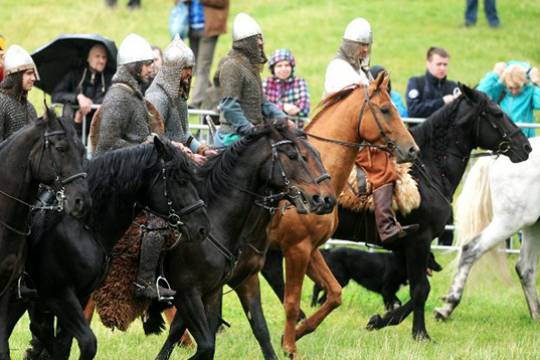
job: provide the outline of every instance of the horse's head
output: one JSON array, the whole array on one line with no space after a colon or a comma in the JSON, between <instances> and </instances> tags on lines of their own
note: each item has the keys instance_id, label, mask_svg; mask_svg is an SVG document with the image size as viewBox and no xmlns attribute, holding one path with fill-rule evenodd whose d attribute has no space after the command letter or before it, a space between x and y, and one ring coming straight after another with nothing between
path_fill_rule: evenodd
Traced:
<instances>
[{"instance_id":1,"label":"horse's head","mask_svg":"<svg viewBox=\"0 0 540 360\"><path fill-rule=\"evenodd\" d=\"M483 93L461 84L459 85L462 95L462 99L458 99L460 102L458 109L457 117L458 125L467 126L471 126L477 146L505 155L513 162L519 162L527 160L529 154L532 150L531 146L527 138L520 129L501 109L499 106Z\"/></svg>"},{"instance_id":2,"label":"horse's head","mask_svg":"<svg viewBox=\"0 0 540 360\"><path fill-rule=\"evenodd\" d=\"M158 165L151 186L148 187L146 195L146 204L154 213L168 221L169 226L178 230L190 241L202 242L206 238L210 230L210 224L206 209L205 204L200 198L195 185L195 171L194 164L185 153L178 149L168 141L154 137L154 146L158 155Z\"/></svg>"},{"instance_id":3,"label":"horse's head","mask_svg":"<svg viewBox=\"0 0 540 360\"><path fill-rule=\"evenodd\" d=\"M360 111L360 118L359 129L360 137L372 144L387 149L395 156L398 163L411 162L416 159L419 149L415 141L402 120L396 108L392 103L388 90L389 75L385 72L381 72L377 77L364 92L364 102Z\"/></svg>"},{"instance_id":4,"label":"horse's head","mask_svg":"<svg viewBox=\"0 0 540 360\"><path fill-rule=\"evenodd\" d=\"M302 132L289 128L287 120L265 125L260 128L261 133L265 135L266 149L262 155L265 159L259 175L263 183L277 192L278 196L291 202L297 209L298 213L309 213L325 214L332 211L336 203L336 197L330 179L323 165L318 152L310 145Z\"/></svg>"},{"instance_id":5,"label":"horse's head","mask_svg":"<svg viewBox=\"0 0 540 360\"><path fill-rule=\"evenodd\" d=\"M35 126L39 128L42 135L40 140L35 144L30 154L31 176L37 181L47 185L51 185L56 192L58 200L64 205L67 213L75 217L83 217L91 206L91 200L86 179L86 174L83 169L83 164L86 160L85 155L85 149L76 132L70 120L57 118L55 112L46 106L44 115L36 121Z\"/></svg>"}]
</instances>

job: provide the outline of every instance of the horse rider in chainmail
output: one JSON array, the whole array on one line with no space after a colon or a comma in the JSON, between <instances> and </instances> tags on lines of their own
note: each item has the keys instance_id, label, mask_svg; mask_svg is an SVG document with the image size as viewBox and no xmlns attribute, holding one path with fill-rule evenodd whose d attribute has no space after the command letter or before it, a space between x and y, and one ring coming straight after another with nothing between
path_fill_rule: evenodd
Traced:
<instances>
[{"instance_id":1,"label":"horse rider in chainmail","mask_svg":"<svg viewBox=\"0 0 540 360\"><path fill-rule=\"evenodd\" d=\"M418 230L419 224L403 226L398 222L392 207L392 199L395 182L398 177L394 161L388 152L369 147L365 147L358 152L355 164L364 171L373 188L373 201L375 209L375 220L377 229L382 242L391 242ZM362 18L355 18L346 28L341 45L337 54L327 67L325 79L325 95L337 92L347 87L360 85L367 86L373 79L369 71L369 59L373 38L372 30L368 21Z\"/></svg>"},{"instance_id":2,"label":"horse rider in chainmail","mask_svg":"<svg viewBox=\"0 0 540 360\"><path fill-rule=\"evenodd\" d=\"M133 146L150 141L153 137L150 125L151 119L141 90L142 86L151 74L154 55L150 45L147 40L136 34L129 34L122 42L118 51L117 60L118 68L112 80L112 84L105 97L101 109L101 120L99 126L99 135L96 150L97 155L111 150ZM154 231L144 232L141 242L141 249L137 279L135 283L135 296L152 299L171 300L175 294L174 290L162 287L155 283L155 275L164 239L158 232ZM148 224L154 224L161 220L151 214L147 214Z\"/></svg>"},{"instance_id":3,"label":"horse rider in chainmail","mask_svg":"<svg viewBox=\"0 0 540 360\"><path fill-rule=\"evenodd\" d=\"M38 72L34 62L28 52L18 45L12 45L8 49L5 55L4 62L4 78L0 85L0 142L4 140L15 132L31 122L37 120L37 116L35 108L28 100L28 93L32 88L36 80L39 80Z\"/></svg>"},{"instance_id":4,"label":"horse rider in chainmail","mask_svg":"<svg viewBox=\"0 0 540 360\"><path fill-rule=\"evenodd\" d=\"M232 49L219 63L217 76L221 93L221 100L219 105L220 113L220 126L215 136L215 146L227 146L234 142L247 133L255 125L261 124L263 119L282 118L286 116L277 106L266 99L263 93L261 76L260 74L267 59L264 53L264 43L261 29L254 19L244 13L239 13L234 19L232 35L233 39Z\"/></svg>"},{"instance_id":5,"label":"horse rider in chainmail","mask_svg":"<svg viewBox=\"0 0 540 360\"><path fill-rule=\"evenodd\" d=\"M146 100L153 104L161 116L164 122L165 134L174 144L183 145L180 149L193 153L192 157L198 164L202 164L206 156L217 155L216 151L211 149L206 145L201 143L193 137L189 129L187 100L189 96L193 68L195 64L195 59L192 50L177 36L168 46L164 51L163 56L163 62L162 66L145 95Z\"/></svg>"}]
</instances>

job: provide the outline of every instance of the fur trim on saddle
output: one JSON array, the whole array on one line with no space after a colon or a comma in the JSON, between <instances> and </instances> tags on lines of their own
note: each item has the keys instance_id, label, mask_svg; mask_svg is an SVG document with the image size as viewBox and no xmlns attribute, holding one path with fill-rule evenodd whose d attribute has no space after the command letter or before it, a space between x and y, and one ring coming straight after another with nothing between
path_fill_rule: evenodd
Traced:
<instances>
[{"instance_id":1,"label":"fur trim on saddle","mask_svg":"<svg viewBox=\"0 0 540 360\"><path fill-rule=\"evenodd\" d=\"M111 261L108 275L102 286L93 293L92 296L96 304L96 309L102 322L106 327L123 331L127 330L131 323L145 312L151 303L148 299L134 297L134 283L137 277L138 271L141 240L141 231L139 225L147 223L147 217L146 213L141 213L112 250ZM167 232L165 245L167 248L174 245L175 239L171 233Z\"/></svg>"},{"instance_id":2,"label":"fur trim on saddle","mask_svg":"<svg viewBox=\"0 0 540 360\"><path fill-rule=\"evenodd\" d=\"M151 103L149 101L145 100L146 107L148 111L148 119L151 131L159 135L164 135L164 122L159 112L155 106ZM90 150L92 153L96 150L99 139L99 133L100 125L102 117L101 112L101 107L93 115L90 126L89 135Z\"/></svg>"},{"instance_id":3,"label":"fur trim on saddle","mask_svg":"<svg viewBox=\"0 0 540 360\"><path fill-rule=\"evenodd\" d=\"M410 162L405 164L396 164L396 168L398 173L398 179L394 188L393 207L394 211L399 211L402 215L406 215L420 206L421 200L420 194L416 182L409 173L411 166ZM348 182L338 199L338 203L343 207L356 212L363 212L367 210L374 211L372 195L372 186L368 183L367 189L366 193L358 194L357 166L354 166L349 177Z\"/></svg>"}]
</instances>

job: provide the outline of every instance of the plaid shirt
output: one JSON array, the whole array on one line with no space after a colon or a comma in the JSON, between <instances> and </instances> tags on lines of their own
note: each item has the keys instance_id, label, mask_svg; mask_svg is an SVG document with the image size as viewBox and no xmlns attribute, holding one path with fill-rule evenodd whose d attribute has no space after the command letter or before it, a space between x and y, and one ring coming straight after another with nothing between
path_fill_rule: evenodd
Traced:
<instances>
[{"instance_id":1,"label":"plaid shirt","mask_svg":"<svg viewBox=\"0 0 540 360\"><path fill-rule=\"evenodd\" d=\"M189 18L190 24L190 28L196 30L204 29L204 25L205 21L204 16L204 10L203 6L200 2L199 0L192 0L190 8Z\"/></svg>"},{"instance_id":2,"label":"plaid shirt","mask_svg":"<svg viewBox=\"0 0 540 360\"><path fill-rule=\"evenodd\" d=\"M308 117L310 110L310 98L306 81L302 78L294 75L295 67L295 60L291 52L287 49L277 49L272 55L269 62L270 71L273 75L263 81L263 90L268 100L276 104L283 111L283 105L287 103L296 105L301 110L296 116L303 117ZM274 75L274 69L275 64L282 61L288 61L291 65L292 69L291 74L288 78L284 80L280 79Z\"/></svg>"}]
</instances>

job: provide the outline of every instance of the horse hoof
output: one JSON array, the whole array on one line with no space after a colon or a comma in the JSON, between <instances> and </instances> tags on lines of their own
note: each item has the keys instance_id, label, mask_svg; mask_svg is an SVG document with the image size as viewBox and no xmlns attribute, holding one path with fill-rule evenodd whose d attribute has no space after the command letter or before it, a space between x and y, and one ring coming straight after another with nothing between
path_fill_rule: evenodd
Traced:
<instances>
[{"instance_id":1,"label":"horse hoof","mask_svg":"<svg viewBox=\"0 0 540 360\"><path fill-rule=\"evenodd\" d=\"M428 332L420 332L416 334L413 334L413 339L420 342L426 341L424 342L431 342L431 338L430 337L427 333Z\"/></svg>"},{"instance_id":2,"label":"horse hoof","mask_svg":"<svg viewBox=\"0 0 540 360\"><path fill-rule=\"evenodd\" d=\"M366 328L368 331L377 330L381 328L381 324L382 320L381 316L378 313L370 318L367 325L366 324Z\"/></svg>"},{"instance_id":3,"label":"horse hoof","mask_svg":"<svg viewBox=\"0 0 540 360\"><path fill-rule=\"evenodd\" d=\"M445 314L443 310L444 309L439 308L435 308L434 311L434 315L436 320L439 321L444 321L448 320L448 315Z\"/></svg>"}]
</instances>

